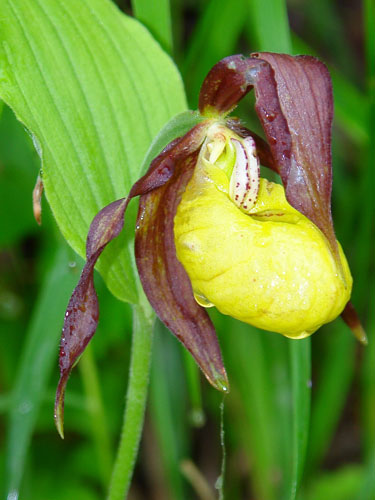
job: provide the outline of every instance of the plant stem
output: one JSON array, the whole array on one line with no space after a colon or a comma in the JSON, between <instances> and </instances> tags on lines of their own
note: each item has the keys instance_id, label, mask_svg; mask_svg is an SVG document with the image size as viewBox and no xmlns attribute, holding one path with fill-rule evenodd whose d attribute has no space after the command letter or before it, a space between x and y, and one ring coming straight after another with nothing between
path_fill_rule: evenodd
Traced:
<instances>
[{"instance_id":1,"label":"plant stem","mask_svg":"<svg viewBox=\"0 0 375 500\"><path fill-rule=\"evenodd\" d=\"M89 343L81 359L79 366L86 395L87 403L87 410L90 416L92 438L96 452L100 476L103 487L107 486L111 471L112 461L112 454L111 445L106 416L105 413L97 370L92 347Z\"/></svg>"},{"instance_id":2,"label":"plant stem","mask_svg":"<svg viewBox=\"0 0 375 500\"><path fill-rule=\"evenodd\" d=\"M292 423L293 427L292 460L292 475L288 499L293 500L297 497L298 489L301 483L306 457L307 442L309 433L310 403L311 393L311 342L310 337L302 340L288 340L291 365L292 394L293 406Z\"/></svg>"},{"instance_id":3,"label":"plant stem","mask_svg":"<svg viewBox=\"0 0 375 500\"><path fill-rule=\"evenodd\" d=\"M143 423L148 390L152 347L154 315L148 303L144 300L139 304L133 306L133 332L132 349L129 373L129 377L123 423L118 451L113 470L111 482L108 496L108 500L124 500L129 489L138 449Z\"/></svg>"}]
</instances>

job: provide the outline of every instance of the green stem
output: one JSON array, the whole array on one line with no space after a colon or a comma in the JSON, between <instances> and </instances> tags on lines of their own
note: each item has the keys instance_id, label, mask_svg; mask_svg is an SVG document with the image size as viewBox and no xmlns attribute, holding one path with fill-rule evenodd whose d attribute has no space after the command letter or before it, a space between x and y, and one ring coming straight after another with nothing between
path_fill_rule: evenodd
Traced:
<instances>
[{"instance_id":1,"label":"green stem","mask_svg":"<svg viewBox=\"0 0 375 500\"><path fill-rule=\"evenodd\" d=\"M92 438L96 452L100 476L103 487L107 486L111 471L112 463L112 454L111 445L107 421L105 413L97 370L93 351L91 345L88 345L80 361L79 366L86 395L87 405L87 410L90 416Z\"/></svg>"},{"instance_id":2,"label":"green stem","mask_svg":"<svg viewBox=\"0 0 375 500\"><path fill-rule=\"evenodd\" d=\"M309 337L303 340L289 340L289 349L291 365L291 370L293 410L292 419L293 432L292 453L292 476L290 484L290 492L288 496L289 500L295 500L301 481L305 464L307 444L309 432L310 402L311 394L311 341Z\"/></svg>"},{"instance_id":3,"label":"green stem","mask_svg":"<svg viewBox=\"0 0 375 500\"><path fill-rule=\"evenodd\" d=\"M108 496L108 500L124 500L129 489L139 445L143 424L149 382L150 366L152 347L154 315L149 305L145 301L141 304L133 306L133 332L132 349L125 409L123 423L118 451L114 467Z\"/></svg>"}]
</instances>

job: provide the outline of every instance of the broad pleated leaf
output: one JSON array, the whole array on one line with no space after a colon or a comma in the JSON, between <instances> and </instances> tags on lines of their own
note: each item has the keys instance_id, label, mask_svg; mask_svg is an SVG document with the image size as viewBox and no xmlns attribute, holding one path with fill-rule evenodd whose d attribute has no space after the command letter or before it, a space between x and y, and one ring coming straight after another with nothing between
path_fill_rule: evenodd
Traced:
<instances>
[{"instance_id":1,"label":"broad pleated leaf","mask_svg":"<svg viewBox=\"0 0 375 500\"><path fill-rule=\"evenodd\" d=\"M0 82L0 96L14 111L19 119L31 133L42 160L42 172L46 195L61 231L71 246L82 256L90 222L99 210L112 201L126 195L134 181L139 177L142 160L153 138L169 119L186 108L184 93L180 77L173 63L141 24L121 13L115 5L107 0L42 0L0 0L1 13L0 50L1 75ZM98 266L112 292L122 300L136 301L135 281L129 242L131 235L123 237L116 247L107 251Z\"/></svg>"}]
</instances>

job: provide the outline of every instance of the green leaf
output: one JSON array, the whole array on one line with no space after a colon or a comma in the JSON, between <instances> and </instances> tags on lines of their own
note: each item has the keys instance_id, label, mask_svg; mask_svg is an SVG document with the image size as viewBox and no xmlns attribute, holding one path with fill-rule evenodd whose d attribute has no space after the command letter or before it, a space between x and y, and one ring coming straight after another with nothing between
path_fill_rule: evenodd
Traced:
<instances>
[{"instance_id":1,"label":"green leaf","mask_svg":"<svg viewBox=\"0 0 375 500\"><path fill-rule=\"evenodd\" d=\"M291 46L289 26L288 21L287 8L285 0L247 0L250 16L248 27L253 31L253 35L258 45L252 51L260 50L281 53L291 53Z\"/></svg>"},{"instance_id":2,"label":"green leaf","mask_svg":"<svg viewBox=\"0 0 375 500\"><path fill-rule=\"evenodd\" d=\"M27 2L20 0L0 0L2 19L0 42L0 96L13 110L18 118L31 133L42 161L42 172L46 195L61 231L71 246L82 256L89 224L99 210L112 201L125 195L139 175L142 160L154 136L169 119L186 108L184 92L179 74L173 63L141 24L123 14L109 0L63 0L58 2L50 0ZM132 240L128 232L118 243L107 250L97 265L111 291L120 299L135 302L137 297L131 252L129 246Z\"/></svg>"},{"instance_id":3,"label":"green leaf","mask_svg":"<svg viewBox=\"0 0 375 500\"><path fill-rule=\"evenodd\" d=\"M226 0L211 0L207 5L201 17L198 19L197 26L191 38L182 71L186 85L189 90L189 102L192 102L194 108L197 106L199 90L204 78L214 64L215 64L221 59L231 54L234 50L239 37L246 20L246 0L237 0L235 6Z\"/></svg>"}]
</instances>

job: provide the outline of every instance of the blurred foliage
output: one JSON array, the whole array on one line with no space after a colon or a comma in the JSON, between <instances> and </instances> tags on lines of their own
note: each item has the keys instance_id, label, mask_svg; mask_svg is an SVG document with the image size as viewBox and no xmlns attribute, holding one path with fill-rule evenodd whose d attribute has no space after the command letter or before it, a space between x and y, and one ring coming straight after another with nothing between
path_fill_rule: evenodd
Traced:
<instances>
[{"instance_id":1,"label":"blurred foliage","mask_svg":"<svg viewBox=\"0 0 375 500\"><path fill-rule=\"evenodd\" d=\"M32 217L31 194L40 166L32 141L7 107L3 108L0 123L0 413L0 495L6 496L10 470L21 484L20 500L100 499L104 496L120 430L129 365L132 320L129 306L114 299L97 275L102 319L84 365L72 373L66 400L66 440L60 441L53 424L53 400L57 377L58 338L68 297L77 279L81 261L60 237L48 205L43 199L43 224L39 229ZM333 212L337 236L345 250L354 276L353 300L370 336L367 349L357 345L341 319L324 327L312 337L312 399L309 442L300 500L370 500L375 498L375 313L369 299L374 297L373 231L374 97L374 5L372 1L356 2L290 0L287 4L293 52L315 54L328 64L333 77L336 111L333 138ZM231 384L231 393L225 399L225 436L227 452L226 499L287 500L292 456L292 398L287 340L275 334L258 331L212 311ZM221 396L191 370L181 347L159 323L156 328L149 403L140 453L129 498L134 500L211 498L195 493L202 477L215 496L214 484L220 471L221 452L219 434ZM177 63L183 77L190 107L195 108L200 84L212 65L227 54L258 51L259 36L271 29L262 10L274 5L283 12L283 2L199 0L164 2L159 15L140 0L133 3L134 11ZM251 129L259 129L248 99L235 111ZM89 369L98 383L96 397L103 411L94 411L90 405L91 386L86 383ZM196 473L181 472L181 463L189 458ZM100 439L93 424L98 417L103 427ZM125 2L117 2L129 14L133 7ZM164 30L172 25L173 39ZM18 455L11 454L15 445Z\"/></svg>"}]
</instances>

